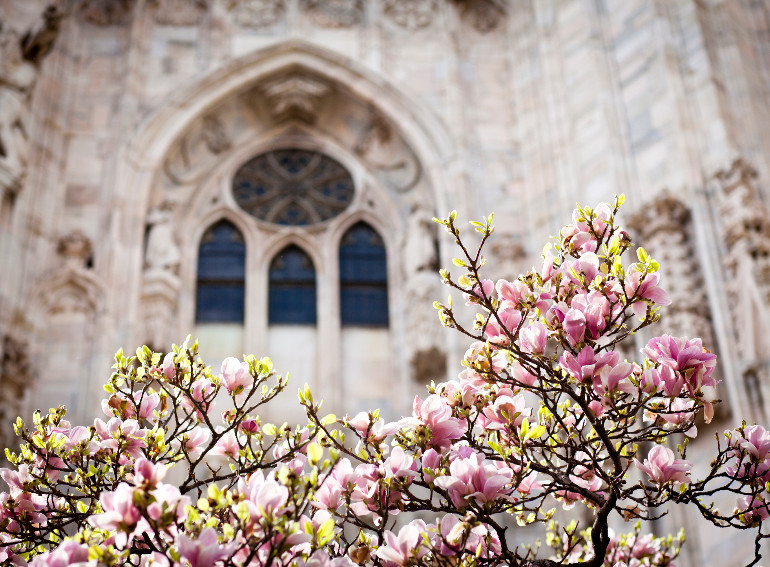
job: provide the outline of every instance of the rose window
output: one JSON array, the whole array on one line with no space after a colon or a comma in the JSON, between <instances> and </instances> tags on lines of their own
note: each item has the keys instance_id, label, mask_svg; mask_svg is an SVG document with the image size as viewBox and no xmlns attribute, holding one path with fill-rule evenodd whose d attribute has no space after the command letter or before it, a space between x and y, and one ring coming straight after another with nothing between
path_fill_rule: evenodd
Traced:
<instances>
[{"instance_id":1,"label":"rose window","mask_svg":"<svg viewBox=\"0 0 770 567\"><path fill-rule=\"evenodd\" d=\"M297 149L284 149L266 152L248 161L239 168L234 176L232 189L235 200L244 211L261 220L280 225L310 225L322 222L337 216L349 206L354 196L354 183L349 173L339 162L319 152Z\"/></svg>"}]
</instances>

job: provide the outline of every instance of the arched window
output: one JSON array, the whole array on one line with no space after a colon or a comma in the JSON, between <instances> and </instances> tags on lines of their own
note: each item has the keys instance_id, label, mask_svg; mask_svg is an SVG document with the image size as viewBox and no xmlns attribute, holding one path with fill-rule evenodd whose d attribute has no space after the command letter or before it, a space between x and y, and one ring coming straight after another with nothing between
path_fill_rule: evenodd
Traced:
<instances>
[{"instance_id":1,"label":"arched window","mask_svg":"<svg viewBox=\"0 0 770 567\"><path fill-rule=\"evenodd\" d=\"M242 323L244 319L245 244L242 233L230 222L223 220L214 224L204 233L199 249L197 275L196 308L196 322L231 322Z\"/></svg>"},{"instance_id":2,"label":"arched window","mask_svg":"<svg viewBox=\"0 0 770 567\"><path fill-rule=\"evenodd\" d=\"M377 232L364 222L359 222L349 229L342 238L339 250L341 321L343 325L388 326L388 305L386 253L383 241Z\"/></svg>"},{"instance_id":3,"label":"arched window","mask_svg":"<svg viewBox=\"0 0 770 567\"><path fill-rule=\"evenodd\" d=\"M269 324L305 324L314 325L316 321L316 283L315 270L311 259L302 249L295 245L290 245L277 254L271 262L269 270Z\"/></svg>"}]
</instances>

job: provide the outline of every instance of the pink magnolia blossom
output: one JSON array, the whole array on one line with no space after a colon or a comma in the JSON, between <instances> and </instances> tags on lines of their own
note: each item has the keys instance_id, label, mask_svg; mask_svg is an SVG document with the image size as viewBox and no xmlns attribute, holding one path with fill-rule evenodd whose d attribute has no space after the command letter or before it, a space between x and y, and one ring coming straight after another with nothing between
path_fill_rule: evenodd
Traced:
<instances>
[{"instance_id":1,"label":"pink magnolia blossom","mask_svg":"<svg viewBox=\"0 0 770 567\"><path fill-rule=\"evenodd\" d=\"M356 476L349 459L343 458L338 461L329 475L325 477L315 494L315 499L313 505L323 510L329 510L336 511L345 503L344 496L349 484L354 481Z\"/></svg>"},{"instance_id":2,"label":"pink magnolia blossom","mask_svg":"<svg viewBox=\"0 0 770 567\"><path fill-rule=\"evenodd\" d=\"M615 289L619 293L624 292L629 299L634 297L651 300L656 304L662 306L669 305L671 302L666 292L657 286L661 275L657 272L651 273L645 273L638 271L632 264L624 282ZM647 309L647 303L643 301L635 301L632 305L632 309L637 316L641 319L645 317Z\"/></svg>"},{"instance_id":3,"label":"pink magnolia blossom","mask_svg":"<svg viewBox=\"0 0 770 567\"><path fill-rule=\"evenodd\" d=\"M490 298L496 289L493 281L485 279L479 283L475 284L470 291L463 294L467 306L478 303L483 300L484 297Z\"/></svg>"},{"instance_id":4,"label":"pink magnolia blossom","mask_svg":"<svg viewBox=\"0 0 770 567\"><path fill-rule=\"evenodd\" d=\"M750 524L757 522L763 522L770 517L770 507L761 496L744 496L737 499L737 511L742 513L744 522Z\"/></svg>"},{"instance_id":5,"label":"pink magnolia blossom","mask_svg":"<svg viewBox=\"0 0 770 567\"><path fill-rule=\"evenodd\" d=\"M661 445L657 445L650 450L647 458L642 464L635 458L634 463L637 467L648 475L652 480L658 484L664 484L672 481L675 483L690 483L688 475L693 465L687 461L675 458L674 452L670 449Z\"/></svg>"},{"instance_id":6,"label":"pink magnolia blossom","mask_svg":"<svg viewBox=\"0 0 770 567\"><path fill-rule=\"evenodd\" d=\"M423 401L416 395L413 406L413 414L419 421L427 427L430 433L429 443L434 447L445 448L449 446L453 440L460 439L466 431L466 421L452 416L452 409L444 398L436 394L432 394Z\"/></svg>"},{"instance_id":7,"label":"pink magnolia blossom","mask_svg":"<svg viewBox=\"0 0 770 567\"><path fill-rule=\"evenodd\" d=\"M441 476L434 481L436 486L445 489L454 506L461 509L466 507L468 501L472 499L481 504L501 498L505 499L509 497L511 490L510 483L514 472L508 468L499 468L492 463L485 460L484 456L478 453L472 452L469 456L464 458L456 458L452 460L449 469L450 476Z\"/></svg>"},{"instance_id":8,"label":"pink magnolia blossom","mask_svg":"<svg viewBox=\"0 0 770 567\"><path fill-rule=\"evenodd\" d=\"M186 452L190 459L195 458L201 455L205 447L209 442L211 437L211 433L208 429L204 429L196 426L191 430L185 433L181 434L171 442L171 446L177 450Z\"/></svg>"},{"instance_id":9,"label":"pink magnolia blossom","mask_svg":"<svg viewBox=\"0 0 770 567\"><path fill-rule=\"evenodd\" d=\"M254 379L251 375L248 363L244 361L243 362L233 357L228 357L223 360L221 367L221 377L226 389L229 394L238 394L253 384Z\"/></svg>"},{"instance_id":10,"label":"pink magnolia blossom","mask_svg":"<svg viewBox=\"0 0 770 567\"><path fill-rule=\"evenodd\" d=\"M519 334L519 342L521 347L524 352L535 354L541 354L545 352L547 336L547 331L544 325L538 321L532 321L529 325L522 328Z\"/></svg>"},{"instance_id":11,"label":"pink magnolia blossom","mask_svg":"<svg viewBox=\"0 0 770 567\"><path fill-rule=\"evenodd\" d=\"M219 561L228 557L235 551L236 543L231 542L226 544L219 543L217 533L213 528L207 527L202 530L199 536L195 539L190 538L185 535L180 534L177 539L178 550L181 557L187 561L191 567L214 567Z\"/></svg>"},{"instance_id":12,"label":"pink magnolia blossom","mask_svg":"<svg viewBox=\"0 0 770 567\"><path fill-rule=\"evenodd\" d=\"M665 335L651 339L642 351L649 359L680 374L684 380L684 385L693 397L700 396L701 387L710 387L718 385L716 379L712 376L716 363L716 356L703 348L701 338L689 339L683 337L679 338Z\"/></svg>"},{"instance_id":13,"label":"pink magnolia blossom","mask_svg":"<svg viewBox=\"0 0 770 567\"><path fill-rule=\"evenodd\" d=\"M117 531L116 542L120 547L124 547L133 537L133 530L141 517L140 512L134 504L133 499L134 494L137 489L125 483L120 483L115 491L106 491L101 494L100 503L104 513L92 515L89 522L96 527L109 531Z\"/></svg>"},{"instance_id":14,"label":"pink magnolia blossom","mask_svg":"<svg viewBox=\"0 0 770 567\"><path fill-rule=\"evenodd\" d=\"M738 438L734 432L731 444L745 451L757 461L766 461L770 455L770 432L760 425L752 425L744 429L741 436Z\"/></svg>"},{"instance_id":15,"label":"pink magnolia blossom","mask_svg":"<svg viewBox=\"0 0 770 567\"><path fill-rule=\"evenodd\" d=\"M162 372L167 381L173 382L176 377L176 371L174 361L174 353L169 353L165 354L162 364Z\"/></svg>"},{"instance_id":16,"label":"pink magnolia blossom","mask_svg":"<svg viewBox=\"0 0 770 567\"><path fill-rule=\"evenodd\" d=\"M136 486L155 487L165 476L169 466L159 463L154 463L144 458L139 458L134 464L134 471L133 482Z\"/></svg>"},{"instance_id":17,"label":"pink magnolia blossom","mask_svg":"<svg viewBox=\"0 0 770 567\"><path fill-rule=\"evenodd\" d=\"M270 477L266 478L261 471L256 471L248 480L238 479L237 491L245 496L245 502L250 514L251 522L257 522L262 516L277 516L288 512L282 508L288 500L288 489Z\"/></svg>"},{"instance_id":18,"label":"pink magnolia blossom","mask_svg":"<svg viewBox=\"0 0 770 567\"><path fill-rule=\"evenodd\" d=\"M507 388L503 388L497 394L492 404L484 407L479 418L480 425L484 428L494 430L504 430L521 425L525 417L530 417L532 410L526 406L526 401L523 394L513 395L513 392Z\"/></svg>"},{"instance_id":19,"label":"pink magnolia blossom","mask_svg":"<svg viewBox=\"0 0 770 567\"><path fill-rule=\"evenodd\" d=\"M488 529L486 525L480 524L473 526L469 525L453 515L446 515L439 520L437 544L438 552L443 556L456 556L461 550L466 550L472 553L478 553L482 557L488 557L490 553L500 553L500 542L495 532ZM487 545L488 539L491 545Z\"/></svg>"},{"instance_id":20,"label":"pink magnolia blossom","mask_svg":"<svg viewBox=\"0 0 770 567\"><path fill-rule=\"evenodd\" d=\"M595 379L604 368L610 369L617 365L619 361L619 353L615 352L606 352L597 354L591 346L587 345L579 352L577 357L566 351L562 355L560 359L560 366L570 374L577 381L583 383L589 383L593 384Z\"/></svg>"},{"instance_id":21,"label":"pink magnolia blossom","mask_svg":"<svg viewBox=\"0 0 770 567\"><path fill-rule=\"evenodd\" d=\"M518 305L522 298L530 294L530 290L525 284L518 280L511 282L500 278L495 285L495 289L500 299L505 302L509 302L514 307Z\"/></svg>"},{"instance_id":22,"label":"pink magnolia blossom","mask_svg":"<svg viewBox=\"0 0 770 567\"><path fill-rule=\"evenodd\" d=\"M516 331L522 319L522 312L511 302L504 300L496 312L497 316L493 314L489 319L485 328L485 333L489 340L497 344L509 344L509 339L508 335L513 335Z\"/></svg>"},{"instance_id":23,"label":"pink magnolia blossom","mask_svg":"<svg viewBox=\"0 0 770 567\"><path fill-rule=\"evenodd\" d=\"M389 566L402 566L408 564L412 558L419 558L424 556L428 550L422 545L423 541L423 534L427 533L428 529L424 521L420 520L414 520L400 529L398 535L393 534L390 530L385 532L385 544L377 549L376 554L382 560Z\"/></svg>"},{"instance_id":24,"label":"pink magnolia blossom","mask_svg":"<svg viewBox=\"0 0 770 567\"><path fill-rule=\"evenodd\" d=\"M238 440L234 431L230 430L223 435L216 443L214 447L210 452L211 455L216 455L227 456L233 459L237 458L240 450L240 446Z\"/></svg>"},{"instance_id":25,"label":"pink magnolia blossom","mask_svg":"<svg viewBox=\"0 0 770 567\"><path fill-rule=\"evenodd\" d=\"M63 542L55 548L48 552L38 556L30 563L30 567L67 567L77 565L84 567L89 566L97 567L97 560L89 561L89 545L80 543L69 540Z\"/></svg>"},{"instance_id":26,"label":"pink magnolia blossom","mask_svg":"<svg viewBox=\"0 0 770 567\"><path fill-rule=\"evenodd\" d=\"M169 521L183 521L185 517L185 507L190 504L190 498L186 496L182 495L178 487L168 484L160 483L151 493L155 500L147 506L147 513L149 517L159 523L165 513L170 512L171 517Z\"/></svg>"}]
</instances>

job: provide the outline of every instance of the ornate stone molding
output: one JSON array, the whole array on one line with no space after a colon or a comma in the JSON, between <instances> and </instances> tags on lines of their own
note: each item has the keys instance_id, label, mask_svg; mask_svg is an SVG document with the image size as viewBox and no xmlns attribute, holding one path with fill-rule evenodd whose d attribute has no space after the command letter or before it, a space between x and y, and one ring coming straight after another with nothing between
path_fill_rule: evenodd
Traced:
<instances>
[{"instance_id":1,"label":"ornate stone molding","mask_svg":"<svg viewBox=\"0 0 770 567\"><path fill-rule=\"evenodd\" d=\"M141 308L143 320L142 340L154 349L164 351L169 348L169 333L174 331L170 327L169 322L175 320L177 309L177 305L181 284L179 277L168 271L146 271L144 275L141 299Z\"/></svg>"},{"instance_id":2,"label":"ornate stone molding","mask_svg":"<svg viewBox=\"0 0 770 567\"><path fill-rule=\"evenodd\" d=\"M4 446L13 448L14 435L10 425L17 416L21 415L22 405L26 392L33 383L34 379L29 353L29 346L27 341L15 335L5 334L2 343L2 358L0 358L0 441Z\"/></svg>"},{"instance_id":3,"label":"ornate stone molding","mask_svg":"<svg viewBox=\"0 0 770 567\"><path fill-rule=\"evenodd\" d=\"M145 270L150 273L163 272L174 274L178 273L181 260L181 253L173 232L173 217L175 205L169 201L165 201L159 206L151 210L147 216L147 239L145 255Z\"/></svg>"},{"instance_id":4,"label":"ornate stone molding","mask_svg":"<svg viewBox=\"0 0 770 567\"><path fill-rule=\"evenodd\" d=\"M302 3L306 11L310 16L314 23L322 27L335 28L343 28L355 26L363 22L364 18L364 5L363 0L304 0Z\"/></svg>"},{"instance_id":5,"label":"ornate stone molding","mask_svg":"<svg viewBox=\"0 0 770 567\"><path fill-rule=\"evenodd\" d=\"M400 193L407 192L416 186L422 177L422 170L419 160L386 118L380 113L371 107L366 124L353 148L354 152L358 155L372 168L375 175L384 185Z\"/></svg>"},{"instance_id":6,"label":"ornate stone molding","mask_svg":"<svg viewBox=\"0 0 770 567\"><path fill-rule=\"evenodd\" d=\"M633 230L639 240L638 244L648 250L661 263L661 284L671 298L671 305L664 308L667 327L672 335L700 336L707 348L714 349L715 343L708 303L704 289L703 275L697 261L691 233L691 213L687 206L668 191L664 191L651 202L647 204L629 220L628 227Z\"/></svg>"},{"instance_id":7,"label":"ornate stone molding","mask_svg":"<svg viewBox=\"0 0 770 567\"><path fill-rule=\"evenodd\" d=\"M507 12L506 3L502 0L454 0L460 11L461 19L482 34L491 32L498 28L504 20Z\"/></svg>"},{"instance_id":8,"label":"ornate stone molding","mask_svg":"<svg viewBox=\"0 0 770 567\"><path fill-rule=\"evenodd\" d=\"M235 24L243 28L256 29L266 28L275 25L285 18L286 9L285 0L229 0L226 6Z\"/></svg>"},{"instance_id":9,"label":"ornate stone molding","mask_svg":"<svg viewBox=\"0 0 770 567\"><path fill-rule=\"evenodd\" d=\"M410 30L416 30L428 27L432 23L433 19L439 8L436 0L385 0L383 6L383 11L386 16L400 27Z\"/></svg>"},{"instance_id":10,"label":"ornate stone molding","mask_svg":"<svg viewBox=\"0 0 770 567\"><path fill-rule=\"evenodd\" d=\"M92 263L92 257L93 251L91 241L82 231L76 229L59 239L57 247L57 252L64 260L65 266L77 269L88 269Z\"/></svg>"},{"instance_id":11,"label":"ornate stone molding","mask_svg":"<svg viewBox=\"0 0 770 567\"><path fill-rule=\"evenodd\" d=\"M308 76L290 74L273 79L263 84L261 90L267 99L274 118L278 121L290 118L297 118L309 123L315 123L318 107L322 99L330 90L330 86L325 82Z\"/></svg>"},{"instance_id":12,"label":"ornate stone molding","mask_svg":"<svg viewBox=\"0 0 770 567\"><path fill-rule=\"evenodd\" d=\"M38 77L38 65L51 50L58 33L61 15L55 8L49 7L43 14L37 25L21 36L13 30L4 28L0 22L0 185L5 195L9 194L13 197L20 190L26 171L30 131L30 98Z\"/></svg>"},{"instance_id":13,"label":"ornate stone molding","mask_svg":"<svg viewBox=\"0 0 770 567\"><path fill-rule=\"evenodd\" d=\"M194 26L199 24L205 16L208 10L208 0L151 0L150 6L153 17L156 23L160 25L175 26Z\"/></svg>"},{"instance_id":14,"label":"ornate stone molding","mask_svg":"<svg viewBox=\"0 0 770 567\"><path fill-rule=\"evenodd\" d=\"M164 165L164 170L169 179L177 185L186 185L194 183L203 175L210 170L211 166L219 155L231 148L232 142L226 126L217 114L212 113L203 117L193 124L171 152Z\"/></svg>"},{"instance_id":15,"label":"ornate stone molding","mask_svg":"<svg viewBox=\"0 0 770 567\"><path fill-rule=\"evenodd\" d=\"M78 7L77 12L79 19L87 23L103 27L124 25L129 21L134 4L133 0L83 0Z\"/></svg>"}]
</instances>

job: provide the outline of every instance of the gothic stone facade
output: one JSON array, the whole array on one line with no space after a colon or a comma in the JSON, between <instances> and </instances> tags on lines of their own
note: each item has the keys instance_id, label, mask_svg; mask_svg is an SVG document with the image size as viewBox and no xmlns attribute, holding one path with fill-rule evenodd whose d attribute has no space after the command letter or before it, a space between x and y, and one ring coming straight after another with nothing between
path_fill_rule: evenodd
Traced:
<instances>
[{"instance_id":1,"label":"gothic stone facade","mask_svg":"<svg viewBox=\"0 0 770 567\"><path fill-rule=\"evenodd\" d=\"M439 327L430 303L445 294L436 283L435 267L450 264L453 245L434 230L429 218L456 208L465 219L495 211L498 229L490 251L500 278L537 264L541 245L568 217L576 201L589 204L626 192L625 220L661 263L674 305L665 312L666 325L676 333L700 335L721 357L723 407L717 430L744 419L768 422L770 415L770 219L770 9L766 3L749 0L69 0L47 6L42 0L0 0L0 336L0 395L4 429L11 415L65 403L74 422L91 420L115 349L148 343L162 350L191 332L201 337L204 356L213 361L247 352L269 355L300 384L307 380L332 409L353 411L379 405L400 414L423 382L456 373L464 342ZM353 195L340 214L306 226L267 222L243 211L232 194L233 175L251 158L286 148L323 154L342 166L352 178ZM351 227L363 221L380 235L387 262L387 326L347 327L340 317L340 241ZM245 250L242 324L196 322L196 282L201 239L209 227L224 219L238 230ZM267 304L271 259L287 246L297 246L310 260L315 273L317 325L272 325ZM669 525L688 525L689 565L729 565L740 553L693 519L677 515Z\"/></svg>"}]
</instances>

